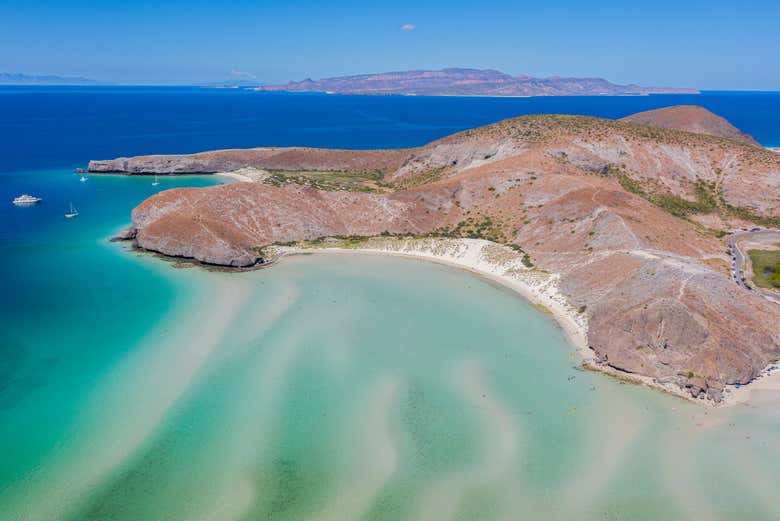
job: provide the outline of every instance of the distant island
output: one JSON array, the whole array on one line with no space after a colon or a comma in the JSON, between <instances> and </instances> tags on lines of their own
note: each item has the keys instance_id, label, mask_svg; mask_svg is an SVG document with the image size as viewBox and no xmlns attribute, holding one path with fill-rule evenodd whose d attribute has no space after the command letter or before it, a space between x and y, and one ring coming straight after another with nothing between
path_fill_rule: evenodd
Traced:
<instances>
[{"instance_id":1,"label":"distant island","mask_svg":"<svg viewBox=\"0 0 780 521\"><path fill-rule=\"evenodd\" d=\"M306 92L321 92L337 94L460 96L554 96L577 95L636 95L659 94L700 94L697 89L660 87L643 87L636 85L618 85L601 78L572 78L560 77L536 78L528 76L513 76L499 71L461 68L449 68L437 71L423 70L392 72L328 78L317 80L308 79L284 84L260 86L252 89L258 91Z\"/></svg>"},{"instance_id":2,"label":"distant island","mask_svg":"<svg viewBox=\"0 0 780 521\"><path fill-rule=\"evenodd\" d=\"M99 85L104 83L92 79L81 77L75 77L51 75L31 75L19 73L0 72L0 85Z\"/></svg>"}]
</instances>

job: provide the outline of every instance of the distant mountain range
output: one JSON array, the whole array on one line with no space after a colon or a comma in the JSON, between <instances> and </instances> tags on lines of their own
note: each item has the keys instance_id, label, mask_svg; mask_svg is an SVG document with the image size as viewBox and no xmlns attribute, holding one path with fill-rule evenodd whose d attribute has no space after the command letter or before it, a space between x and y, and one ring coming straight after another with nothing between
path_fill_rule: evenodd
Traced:
<instances>
[{"instance_id":1,"label":"distant mountain range","mask_svg":"<svg viewBox=\"0 0 780 521\"><path fill-rule=\"evenodd\" d=\"M104 83L92 79L80 77L69 77L53 75L32 75L17 73L8 73L0 72L0 85L99 85Z\"/></svg>"},{"instance_id":2,"label":"distant mountain range","mask_svg":"<svg viewBox=\"0 0 780 521\"><path fill-rule=\"evenodd\" d=\"M338 94L409 95L513 96L594 95L638 95L676 93L699 94L697 89L658 87L643 87L636 85L619 85L600 78L568 78L560 77L536 78L528 76L514 76L494 70L450 68L436 71L420 70L338 77L315 80L310 79L278 85L261 86L254 89L259 91L324 92Z\"/></svg>"}]
</instances>

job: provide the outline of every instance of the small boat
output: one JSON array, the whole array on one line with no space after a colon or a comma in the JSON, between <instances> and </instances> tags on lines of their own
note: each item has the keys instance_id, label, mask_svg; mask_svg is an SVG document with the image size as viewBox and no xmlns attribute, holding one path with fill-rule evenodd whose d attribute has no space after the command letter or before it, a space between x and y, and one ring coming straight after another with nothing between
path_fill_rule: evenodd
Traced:
<instances>
[{"instance_id":1,"label":"small boat","mask_svg":"<svg viewBox=\"0 0 780 521\"><path fill-rule=\"evenodd\" d=\"M13 200L13 204L19 206L23 206L35 204L41 202L42 200L41 198L24 194L17 197Z\"/></svg>"},{"instance_id":2,"label":"small boat","mask_svg":"<svg viewBox=\"0 0 780 521\"><path fill-rule=\"evenodd\" d=\"M80 173L78 174L86 173L86 170L83 168L76 168L75 173Z\"/></svg>"},{"instance_id":3,"label":"small boat","mask_svg":"<svg viewBox=\"0 0 780 521\"><path fill-rule=\"evenodd\" d=\"M158 177L159 176L155 175L154 180L152 184L152 186L156 186L160 184L159 183Z\"/></svg>"},{"instance_id":4,"label":"small boat","mask_svg":"<svg viewBox=\"0 0 780 521\"><path fill-rule=\"evenodd\" d=\"M86 182L88 179L87 177L82 175L80 178L81 183L82 182Z\"/></svg>"},{"instance_id":5,"label":"small boat","mask_svg":"<svg viewBox=\"0 0 780 521\"><path fill-rule=\"evenodd\" d=\"M78 217L79 213L72 203L70 203L70 209L65 215L66 218L73 218Z\"/></svg>"}]
</instances>

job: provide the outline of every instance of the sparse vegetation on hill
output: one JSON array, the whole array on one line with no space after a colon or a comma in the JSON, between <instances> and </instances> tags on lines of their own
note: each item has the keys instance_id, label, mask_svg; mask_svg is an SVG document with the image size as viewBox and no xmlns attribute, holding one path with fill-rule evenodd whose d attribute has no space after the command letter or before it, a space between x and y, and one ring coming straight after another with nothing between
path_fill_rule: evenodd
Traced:
<instances>
[{"instance_id":1,"label":"sparse vegetation on hill","mask_svg":"<svg viewBox=\"0 0 780 521\"><path fill-rule=\"evenodd\" d=\"M616 178L624 189L642 197L673 215L683 218L693 214L710 213L718 210L718 204L714 184L709 184L703 181L697 181L695 185L696 201L692 201L667 193L659 193L653 188L630 177L620 169L615 167L610 167L608 174Z\"/></svg>"},{"instance_id":2,"label":"sparse vegetation on hill","mask_svg":"<svg viewBox=\"0 0 780 521\"><path fill-rule=\"evenodd\" d=\"M617 179L621 186L627 191L638 195L675 216L685 218L691 215L715 213L724 218L734 217L770 227L780 227L780 217L762 216L757 214L749 208L733 206L727 203L721 190L717 188L715 183L698 180L694 183L694 191L697 199L693 201L676 196L667 192L657 192L655 188L630 177L618 167L609 167L608 174Z\"/></svg>"},{"instance_id":3,"label":"sparse vegetation on hill","mask_svg":"<svg viewBox=\"0 0 780 521\"><path fill-rule=\"evenodd\" d=\"M419 172L405 178L394 184L399 188L410 188L434 182L442 178L446 171L446 167L434 167Z\"/></svg>"},{"instance_id":4,"label":"sparse vegetation on hill","mask_svg":"<svg viewBox=\"0 0 780 521\"><path fill-rule=\"evenodd\" d=\"M383 182L383 172L378 170L366 171L316 171L294 170L270 170L271 175L264 179L264 183L276 186L283 186L289 184L297 184L327 191L375 192L379 193L391 191L390 186Z\"/></svg>"}]
</instances>

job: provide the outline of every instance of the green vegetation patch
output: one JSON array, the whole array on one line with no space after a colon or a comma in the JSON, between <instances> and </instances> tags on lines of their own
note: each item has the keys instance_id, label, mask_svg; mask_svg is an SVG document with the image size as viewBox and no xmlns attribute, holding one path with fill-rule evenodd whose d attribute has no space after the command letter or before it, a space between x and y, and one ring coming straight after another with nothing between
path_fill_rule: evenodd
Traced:
<instances>
[{"instance_id":1,"label":"green vegetation patch","mask_svg":"<svg viewBox=\"0 0 780 521\"><path fill-rule=\"evenodd\" d=\"M276 246L325 247L360 248L365 246L373 237L400 239L455 239L460 238L483 239L505 246L522 255L521 262L527 268L531 269L535 267L530 255L518 245L511 242L504 231L504 227L501 222L488 215L481 215L477 217L469 217L451 226L445 226L437 228L425 233L395 233L384 231L376 236L348 235L339 235L323 237L308 240L288 242L276 242Z\"/></svg>"},{"instance_id":2,"label":"green vegetation patch","mask_svg":"<svg viewBox=\"0 0 780 521\"><path fill-rule=\"evenodd\" d=\"M431 168L416 173L398 182L398 185L403 188L408 188L422 185L436 181L442 178L447 168L448 167L439 167Z\"/></svg>"},{"instance_id":3,"label":"green vegetation patch","mask_svg":"<svg viewBox=\"0 0 780 521\"><path fill-rule=\"evenodd\" d=\"M731 215L735 217L768 227L776 228L780 227L780 217L767 217L756 214L752 209L744 207L735 207L728 204L725 204L726 211Z\"/></svg>"},{"instance_id":4,"label":"green vegetation patch","mask_svg":"<svg viewBox=\"0 0 780 521\"><path fill-rule=\"evenodd\" d=\"M433 230L432 235L441 237L483 239L502 244L507 244L508 242L502 228L501 224L494 221L492 217L486 215L478 217L470 217L457 223L457 224L451 227L444 227Z\"/></svg>"},{"instance_id":5,"label":"green vegetation patch","mask_svg":"<svg viewBox=\"0 0 780 521\"><path fill-rule=\"evenodd\" d=\"M748 254L750 258L754 275L752 280L757 286L775 290L780 289L780 250L748 250Z\"/></svg>"},{"instance_id":6,"label":"green vegetation patch","mask_svg":"<svg viewBox=\"0 0 780 521\"><path fill-rule=\"evenodd\" d=\"M637 180L631 178L618 168L610 167L608 173L616 178L623 188L629 192L639 195L655 205L678 217L686 217L692 214L711 213L718 209L718 200L714 184L709 184L703 181L697 181L695 188L698 200L692 201L667 193L657 193Z\"/></svg>"},{"instance_id":7,"label":"green vegetation patch","mask_svg":"<svg viewBox=\"0 0 780 521\"><path fill-rule=\"evenodd\" d=\"M296 184L310 187L325 191L379 192L387 192L392 191L391 186L383 182L383 172L379 170L363 171L349 171L341 170L337 171L279 170L271 170L271 175L265 179L264 183L276 186L283 186L289 184Z\"/></svg>"}]
</instances>

